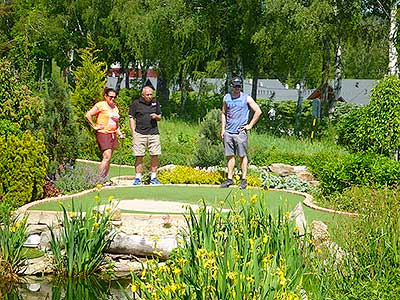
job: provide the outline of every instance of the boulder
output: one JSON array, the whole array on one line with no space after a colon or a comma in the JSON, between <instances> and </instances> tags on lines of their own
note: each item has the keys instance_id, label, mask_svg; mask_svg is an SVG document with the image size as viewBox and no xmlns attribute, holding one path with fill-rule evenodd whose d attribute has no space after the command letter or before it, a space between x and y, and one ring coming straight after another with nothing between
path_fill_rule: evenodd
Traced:
<instances>
[{"instance_id":1,"label":"boulder","mask_svg":"<svg viewBox=\"0 0 400 300\"><path fill-rule=\"evenodd\" d=\"M306 232L307 225L306 220L301 202L300 201L290 213L289 218L289 220L295 220L295 223L298 230L299 236L304 236L304 235Z\"/></svg>"}]
</instances>

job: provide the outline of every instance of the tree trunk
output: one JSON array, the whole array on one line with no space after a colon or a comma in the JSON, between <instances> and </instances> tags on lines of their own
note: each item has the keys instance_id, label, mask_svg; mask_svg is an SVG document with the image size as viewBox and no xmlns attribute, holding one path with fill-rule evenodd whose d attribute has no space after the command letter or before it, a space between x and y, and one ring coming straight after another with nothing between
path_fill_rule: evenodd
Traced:
<instances>
[{"instance_id":1,"label":"tree trunk","mask_svg":"<svg viewBox=\"0 0 400 300\"><path fill-rule=\"evenodd\" d=\"M388 67L390 76L391 75L393 75L397 76L398 74L398 70L397 59L398 55L396 46L397 42L397 22L396 18L397 12L397 1L394 3L391 8L390 15L390 21L389 42L389 63Z\"/></svg>"},{"instance_id":2,"label":"tree trunk","mask_svg":"<svg viewBox=\"0 0 400 300\"><path fill-rule=\"evenodd\" d=\"M252 85L251 95L254 100L257 100L257 96L258 78L258 68L257 64L255 64L253 72Z\"/></svg>"},{"instance_id":3,"label":"tree trunk","mask_svg":"<svg viewBox=\"0 0 400 300\"><path fill-rule=\"evenodd\" d=\"M169 100L169 91L166 79L164 74L165 72L163 66L160 64L159 64L157 80L157 96L160 103L162 103L167 104Z\"/></svg>"},{"instance_id":4,"label":"tree trunk","mask_svg":"<svg viewBox=\"0 0 400 300\"><path fill-rule=\"evenodd\" d=\"M303 95L303 93L305 84L304 79L302 79L299 86L298 93L298 98L296 111L295 122L295 132L296 136L300 137L301 116L302 114Z\"/></svg>"},{"instance_id":5,"label":"tree trunk","mask_svg":"<svg viewBox=\"0 0 400 300\"><path fill-rule=\"evenodd\" d=\"M225 93L229 92L230 90L230 82L233 76L232 71L232 61L230 52L226 47L225 51L226 57L226 70L227 76L225 84Z\"/></svg>"},{"instance_id":6,"label":"tree trunk","mask_svg":"<svg viewBox=\"0 0 400 300\"><path fill-rule=\"evenodd\" d=\"M330 95L329 94L329 84L330 62L330 47L329 38L325 36L323 43L323 55L322 76L321 95L321 99L320 99L324 109L323 110L323 114L327 116L328 108L328 103Z\"/></svg>"},{"instance_id":7,"label":"tree trunk","mask_svg":"<svg viewBox=\"0 0 400 300\"><path fill-rule=\"evenodd\" d=\"M334 82L333 93L333 97L330 98L328 109L329 118L332 119L335 110L335 106L337 101L339 98L341 93L342 79L342 57L340 40L337 45L335 57L335 73Z\"/></svg>"},{"instance_id":8,"label":"tree trunk","mask_svg":"<svg viewBox=\"0 0 400 300\"><path fill-rule=\"evenodd\" d=\"M185 104L187 96L187 88L186 79L185 68L182 64L181 68L180 73L179 79L180 77L180 82L179 82L181 94L180 113L183 114L185 108Z\"/></svg>"},{"instance_id":9,"label":"tree trunk","mask_svg":"<svg viewBox=\"0 0 400 300\"><path fill-rule=\"evenodd\" d=\"M130 77L129 79L130 75L129 64L127 64L125 70L126 77L125 78L125 88L129 89L130 87Z\"/></svg>"}]
</instances>

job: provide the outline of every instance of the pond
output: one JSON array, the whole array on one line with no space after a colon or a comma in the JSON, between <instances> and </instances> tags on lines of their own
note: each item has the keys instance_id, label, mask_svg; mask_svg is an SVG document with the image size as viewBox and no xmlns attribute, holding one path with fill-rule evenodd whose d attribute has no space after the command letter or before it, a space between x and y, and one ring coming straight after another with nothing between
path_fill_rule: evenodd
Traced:
<instances>
[{"instance_id":1,"label":"pond","mask_svg":"<svg viewBox=\"0 0 400 300\"><path fill-rule=\"evenodd\" d=\"M9 300L84 300L123 300L134 299L134 295L129 288L130 278L125 278L114 280L106 280L97 278L73 279L57 279L53 277L24 277L18 284L10 285L11 284L0 283L0 299Z\"/></svg>"}]
</instances>

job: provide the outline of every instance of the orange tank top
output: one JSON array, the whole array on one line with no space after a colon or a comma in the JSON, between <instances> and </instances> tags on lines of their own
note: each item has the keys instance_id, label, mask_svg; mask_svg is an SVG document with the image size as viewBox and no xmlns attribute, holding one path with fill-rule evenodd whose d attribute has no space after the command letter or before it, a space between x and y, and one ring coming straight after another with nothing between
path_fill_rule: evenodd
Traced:
<instances>
[{"instance_id":1,"label":"orange tank top","mask_svg":"<svg viewBox=\"0 0 400 300\"><path fill-rule=\"evenodd\" d=\"M112 108L108 105L106 101L101 101L97 103L96 102L95 106L98 110L97 119L96 121L97 125L103 125L104 129L98 130L98 132L105 133L115 133L119 126L119 111L117 107Z\"/></svg>"}]
</instances>

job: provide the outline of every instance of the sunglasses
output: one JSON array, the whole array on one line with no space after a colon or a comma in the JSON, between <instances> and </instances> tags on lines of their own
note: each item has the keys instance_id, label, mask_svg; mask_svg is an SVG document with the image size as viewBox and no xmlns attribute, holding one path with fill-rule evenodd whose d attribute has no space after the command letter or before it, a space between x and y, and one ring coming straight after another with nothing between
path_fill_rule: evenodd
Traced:
<instances>
[{"instance_id":1,"label":"sunglasses","mask_svg":"<svg viewBox=\"0 0 400 300\"><path fill-rule=\"evenodd\" d=\"M241 88L243 86L239 85L233 85L233 88Z\"/></svg>"},{"instance_id":2,"label":"sunglasses","mask_svg":"<svg viewBox=\"0 0 400 300\"><path fill-rule=\"evenodd\" d=\"M113 96L107 95L109 98L114 99L118 96Z\"/></svg>"}]
</instances>

